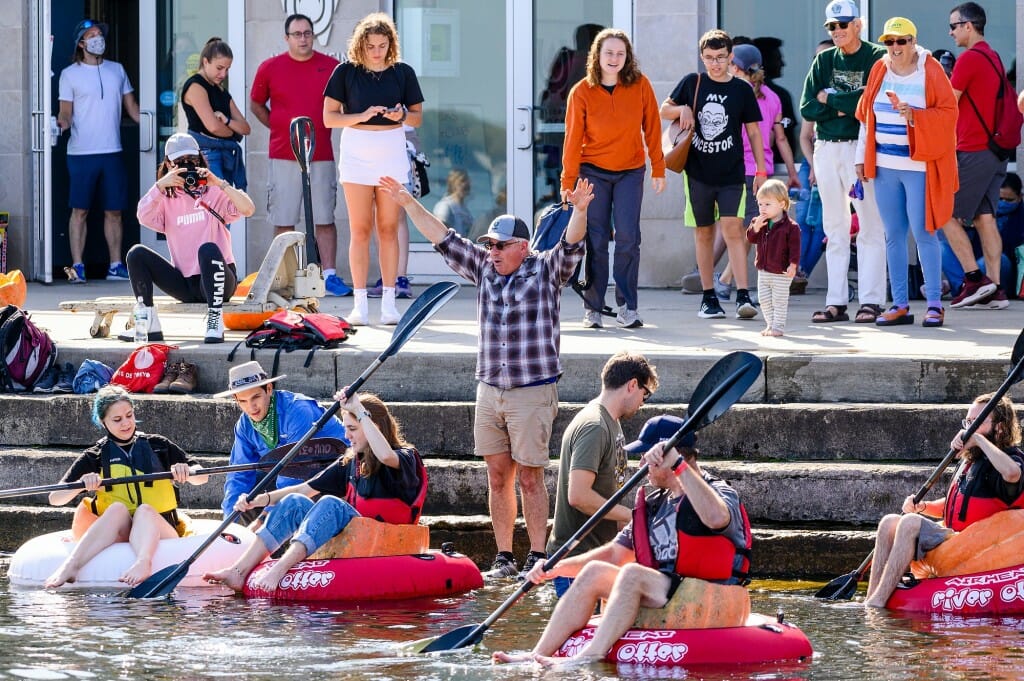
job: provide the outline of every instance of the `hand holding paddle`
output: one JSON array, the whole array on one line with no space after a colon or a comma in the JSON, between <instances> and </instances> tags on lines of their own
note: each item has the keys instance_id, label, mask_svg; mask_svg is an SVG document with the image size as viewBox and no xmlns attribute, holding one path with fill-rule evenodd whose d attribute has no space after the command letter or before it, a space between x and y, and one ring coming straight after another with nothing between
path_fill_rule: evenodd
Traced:
<instances>
[{"instance_id":1,"label":"hand holding paddle","mask_svg":"<svg viewBox=\"0 0 1024 681\"><path fill-rule=\"evenodd\" d=\"M738 400L760 375L762 363L755 355L743 352L734 352L722 358L707 372L694 392L688 405L687 418L679 429L664 445L666 451L678 445L682 438L712 423ZM533 581L525 581L482 624L462 626L441 636L410 642L405 648L413 652L445 652L477 644L495 621L534 586ZM586 536L622 498L646 477L649 467L645 464L618 490L551 556L543 563L542 572L548 572Z\"/></svg>"},{"instance_id":2,"label":"hand holding paddle","mask_svg":"<svg viewBox=\"0 0 1024 681\"><path fill-rule=\"evenodd\" d=\"M962 443L969 441L977 430L988 417L999 401L1011 387L1024 377L1024 330L1022 330L1015 343L1011 355L1012 368L1004 381L995 392L974 421L960 435ZM833 579L816 593L814 597L829 600L851 600L857 590L858 582L862 579L871 563L874 551L872 550L857 568L852 572ZM911 500L912 506L916 507L935 484L958 454L960 449L951 446L946 455Z\"/></svg>"},{"instance_id":3,"label":"hand holding paddle","mask_svg":"<svg viewBox=\"0 0 1024 681\"><path fill-rule=\"evenodd\" d=\"M346 392L349 396L357 391L374 372L390 357L398 352L429 318L456 294L460 286L452 282L440 282L431 286L417 298L401 318L393 333L391 342L366 370L349 386ZM236 509L197 549L193 554L180 564L169 566L155 573L125 594L131 598L147 598L160 597L170 594L186 575L189 567L220 535L242 513ZM271 483L275 476L285 468L301 449L340 408L340 403L336 400L288 452L256 485L249 493L250 498L263 492Z\"/></svg>"}]
</instances>

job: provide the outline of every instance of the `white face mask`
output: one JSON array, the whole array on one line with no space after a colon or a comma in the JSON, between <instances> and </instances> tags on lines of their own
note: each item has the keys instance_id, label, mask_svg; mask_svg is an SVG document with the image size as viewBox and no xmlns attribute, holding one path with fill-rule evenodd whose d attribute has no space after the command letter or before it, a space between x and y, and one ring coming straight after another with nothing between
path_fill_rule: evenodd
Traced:
<instances>
[{"instance_id":1,"label":"white face mask","mask_svg":"<svg viewBox=\"0 0 1024 681\"><path fill-rule=\"evenodd\" d=\"M85 41L85 50L96 56L101 56L105 50L105 38L101 35L99 36L95 36L90 38Z\"/></svg>"}]
</instances>

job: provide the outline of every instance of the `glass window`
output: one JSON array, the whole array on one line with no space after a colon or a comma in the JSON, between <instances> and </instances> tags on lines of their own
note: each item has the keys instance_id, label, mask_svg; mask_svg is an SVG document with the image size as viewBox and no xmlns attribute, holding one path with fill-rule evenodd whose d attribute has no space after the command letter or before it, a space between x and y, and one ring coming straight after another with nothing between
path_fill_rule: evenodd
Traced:
<instances>
[{"instance_id":1,"label":"glass window","mask_svg":"<svg viewBox=\"0 0 1024 681\"><path fill-rule=\"evenodd\" d=\"M477 0L401 0L396 3L396 21L400 36L402 59L415 69L425 98L423 124L417 132L421 149L431 162L428 174L431 192L422 202L452 226L470 224L467 233L483 232L493 216L506 212L506 66L505 47L506 21L504 3L484 3ZM417 230L410 230L410 241L426 242ZM446 197L449 179L453 192Z\"/></svg>"}]
</instances>

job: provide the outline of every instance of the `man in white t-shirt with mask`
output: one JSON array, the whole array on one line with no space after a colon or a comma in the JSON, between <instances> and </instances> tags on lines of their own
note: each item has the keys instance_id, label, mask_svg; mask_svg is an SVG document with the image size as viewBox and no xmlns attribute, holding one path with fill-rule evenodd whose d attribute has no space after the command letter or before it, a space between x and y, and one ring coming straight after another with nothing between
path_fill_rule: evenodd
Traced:
<instances>
[{"instance_id":1,"label":"man in white t-shirt with mask","mask_svg":"<svg viewBox=\"0 0 1024 681\"><path fill-rule=\"evenodd\" d=\"M129 281L128 272L121 259L122 224L121 213L126 200L127 179L121 156L120 124L122 108L135 122L139 122L139 108L125 70L120 64L103 58L108 25L87 19L76 25L74 62L61 72L59 82L59 111L57 123L61 130L72 130L67 152L67 161L70 178L69 202L71 210L69 233L72 266L64 269L73 283L85 283L84 251L89 210L98 193L104 212L104 234L108 248L110 262L106 279Z\"/></svg>"}]
</instances>

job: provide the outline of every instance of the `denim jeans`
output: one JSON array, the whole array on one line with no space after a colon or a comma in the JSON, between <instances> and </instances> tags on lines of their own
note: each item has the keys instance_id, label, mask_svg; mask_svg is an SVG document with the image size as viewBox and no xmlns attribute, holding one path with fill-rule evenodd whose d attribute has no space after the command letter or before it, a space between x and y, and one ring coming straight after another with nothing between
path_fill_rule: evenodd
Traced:
<instances>
[{"instance_id":1,"label":"denim jeans","mask_svg":"<svg viewBox=\"0 0 1024 681\"><path fill-rule=\"evenodd\" d=\"M303 544L307 550L307 555L311 554L343 530L354 517L358 517L359 513L346 501L329 495L322 495L315 503L303 494L291 493L271 508L264 527L258 531L257 535L271 554L290 538Z\"/></svg>"},{"instance_id":2,"label":"denim jeans","mask_svg":"<svg viewBox=\"0 0 1024 681\"><path fill-rule=\"evenodd\" d=\"M939 306L941 297L941 273L942 265L941 250L937 234L928 231L925 225L925 172L902 170L879 167L874 183L879 211L884 218L887 260L893 306L904 307L909 306L908 275L908 232L913 233L925 282L926 296L929 305Z\"/></svg>"}]
</instances>

